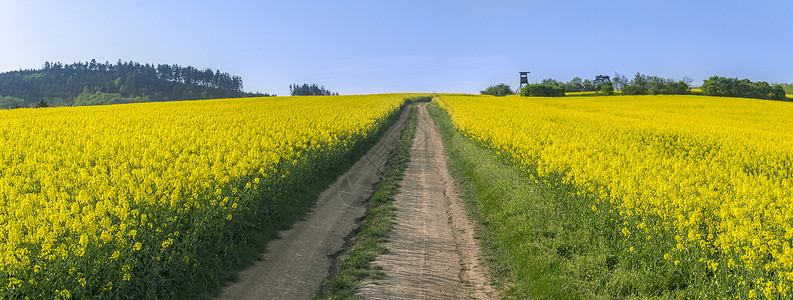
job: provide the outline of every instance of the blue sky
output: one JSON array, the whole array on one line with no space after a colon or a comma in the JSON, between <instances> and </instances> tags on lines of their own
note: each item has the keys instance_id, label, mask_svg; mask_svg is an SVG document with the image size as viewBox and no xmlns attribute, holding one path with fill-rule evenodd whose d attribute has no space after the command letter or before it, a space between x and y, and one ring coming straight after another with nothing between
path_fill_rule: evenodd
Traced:
<instances>
[{"instance_id":1,"label":"blue sky","mask_svg":"<svg viewBox=\"0 0 793 300\"><path fill-rule=\"evenodd\" d=\"M0 71L40 68L44 62L111 61L121 60L157 64L163 63L216 69L243 77L245 90L287 95L289 83L316 83L343 94L359 94L397 92L476 92L500 81L516 87L519 71L530 71L530 82L550 78L566 81L575 76L586 78L617 72L629 77L637 72L678 79L689 75L697 86L710 75L746 78L754 81L793 82L793 0L722 1L389 1L54 1L0 0Z\"/></svg>"}]
</instances>

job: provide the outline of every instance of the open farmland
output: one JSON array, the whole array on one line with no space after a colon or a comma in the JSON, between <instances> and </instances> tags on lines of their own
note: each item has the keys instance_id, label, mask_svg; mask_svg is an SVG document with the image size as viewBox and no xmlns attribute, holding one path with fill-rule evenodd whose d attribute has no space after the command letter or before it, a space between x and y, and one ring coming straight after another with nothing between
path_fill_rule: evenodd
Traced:
<instances>
[{"instance_id":1,"label":"open farmland","mask_svg":"<svg viewBox=\"0 0 793 300\"><path fill-rule=\"evenodd\" d=\"M370 145L394 120L407 95L384 95L321 97L255 98L119 105L95 107L73 107L0 111L0 283L0 298L84 298L101 297L124 298L173 297L187 293L200 293L223 280L216 273L236 265L237 248L253 243L250 234L273 231L287 226L317 199L303 199L301 188L332 172Z\"/></svg>"},{"instance_id":2,"label":"open farmland","mask_svg":"<svg viewBox=\"0 0 793 300\"><path fill-rule=\"evenodd\" d=\"M698 298L737 296L741 298L791 296L793 280L793 177L793 103L748 99L693 96L623 96L584 98L530 98L450 95L436 98L438 104L449 114L454 125L463 135L486 148L506 162L517 167L536 183L555 187L584 200L564 209L581 212L577 218L594 218L592 227L613 252L593 258L591 264L602 266L597 282L591 282L591 275L582 276L579 289L591 290L591 295L627 296L635 293L660 296L688 294ZM525 199L506 200L479 206L482 221L495 229L497 221L520 225L537 213ZM531 248L534 228L516 226L494 233L498 251L506 253L506 264L515 269L527 268L519 255ZM651 274L650 280L632 282L602 274L621 266ZM585 256L576 246L560 247L557 240L556 252L568 261ZM512 281L528 280L529 276L515 276ZM644 290L635 290L642 285L650 285Z\"/></svg>"}]
</instances>

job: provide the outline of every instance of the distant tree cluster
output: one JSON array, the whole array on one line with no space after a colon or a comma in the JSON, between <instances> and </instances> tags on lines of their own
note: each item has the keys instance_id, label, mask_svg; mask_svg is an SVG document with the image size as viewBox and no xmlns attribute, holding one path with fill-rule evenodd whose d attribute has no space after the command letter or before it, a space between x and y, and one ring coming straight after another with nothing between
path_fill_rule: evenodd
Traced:
<instances>
[{"instance_id":1,"label":"distant tree cluster","mask_svg":"<svg viewBox=\"0 0 793 300\"><path fill-rule=\"evenodd\" d=\"M787 83L781 83L776 85L781 85L786 93L787 94L793 94L793 84Z\"/></svg>"},{"instance_id":2,"label":"distant tree cluster","mask_svg":"<svg viewBox=\"0 0 793 300\"><path fill-rule=\"evenodd\" d=\"M565 89L563 85L559 84L554 80L550 79L551 80L544 80L542 83L528 84L521 89L521 96L544 97L561 97L565 96Z\"/></svg>"},{"instance_id":3,"label":"distant tree cluster","mask_svg":"<svg viewBox=\"0 0 793 300\"><path fill-rule=\"evenodd\" d=\"M125 97L118 93L106 93L99 91L92 91L85 87L83 92L78 95L74 100L74 105L79 106L103 105L112 104L133 103L148 102L152 101L147 97L140 96L132 97Z\"/></svg>"},{"instance_id":4,"label":"distant tree cluster","mask_svg":"<svg viewBox=\"0 0 793 300\"><path fill-rule=\"evenodd\" d=\"M778 84L772 86L768 83L763 81L753 82L747 79L728 78L717 76L713 76L703 82L701 87L703 95L713 96L736 97L777 100L787 100L785 91L783 86Z\"/></svg>"},{"instance_id":5,"label":"distant tree cluster","mask_svg":"<svg viewBox=\"0 0 793 300\"><path fill-rule=\"evenodd\" d=\"M630 81L623 75L615 73L613 77L605 75L597 75L593 80L576 77L567 82L562 82L552 79L545 79L540 83L549 86L563 86L565 92L596 92L608 95L612 95L614 91L621 90L623 94L629 95L660 94L687 94L690 89L690 79L685 79L680 81L676 81L671 79L666 79L656 76L649 76L637 73L635 77Z\"/></svg>"},{"instance_id":6,"label":"distant tree cluster","mask_svg":"<svg viewBox=\"0 0 793 300\"><path fill-rule=\"evenodd\" d=\"M565 92L580 92L597 91L601 88L593 80L587 79L583 79L579 77L574 77L569 81L565 83L559 82L555 80L551 79L545 79L548 80L552 80L564 86ZM603 76L602 74L597 76Z\"/></svg>"},{"instance_id":7,"label":"distant tree cluster","mask_svg":"<svg viewBox=\"0 0 793 300\"><path fill-rule=\"evenodd\" d=\"M575 77L570 81L566 83L550 78L543 79L540 83L528 85L530 90L528 91L524 88L521 94L525 96L529 96L534 94L538 95L559 97L557 96L565 96L565 92L585 92L592 91L609 95L613 94L614 90L610 77L605 75L597 75L594 80L583 80L579 77Z\"/></svg>"},{"instance_id":8,"label":"distant tree cluster","mask_svg":"<svg viewBox=\"0 0 793 300\"><path fill-rule=\"evenodd\" d=\"M11 109L18 108L27 107L27 102L23 99L14 97L6 96L0 96L0 109Z\"/></svg>"},{"instance_id":9,"label":"distant tree cluster","mask_svg":"<svg viewBox=\"0 0 793 300\"><path fill-rule=\"evenodd\" d=\"M17 100L0 99L0 108L33 107L40 101L54 106L89 105L136 102L143 101L162 101L259 96L270 96L267 94L242 92L243 83L241 78L216 70L195 68L190 66L141 64L136 62L98 63L94 59L89 62L68 64L46 62L41 70L24 70L0 73L0 96L22 99L25 103L20 106Z\"/></svg>"},{"instance_id":10,"label":"distant tree cluster","mask_svg":"<svg viewBox=\"0 0 793 300\"><path fill-rule=\"evenodd\" d=\"M514 93L510 86L503 83L494 86L490 86L484 90L480 91L480 94L484 95L503 96L510 95L514 94Z\"/></svg>"},{"instance_id":11,"label":"distant tree cluster","mask_svg":"<svg viewBox=\"0 0 793 300\"><path fill-rule=\"evenodd\" d=\"M691 80L687 78L679 81L676 81L672 79L666 79L656 76L648 76L637 72L633 79L622 87L622 95L681 95L689 93Z\"/></svg>"},{"instance_id":12,"label":"distant tree cluster","mask_svg":"<svg viewBox=\"0 0 793 300\"><path fill-rule=\"evenodd\" d=\"M625 76L615 73L613 77L605 75L598 75L592 80L575 77L569 81L563 84L566 92L581 92L594 91L603 93L609 95L616 91L620 91L624 94L638 95L639 94L683 94L688 93L690 81L675 81L671 79L666 79L656 76L649 76L637 73L634 79L629 81Z\"/></svg>"},{"instance_id":13,"label":"distant tree cluster","mask_svg":"<svg viewBox=\"0 0 793 300\"><path fill-rule=\"evenodd\" d=\"M296 84L290 84L289 88L291 96L322 96L335 95L339 95L338 92L334 93L324 88L324 86L319 86L315 84L304 84L300 85Z\"/></svg>"}]
</instances>

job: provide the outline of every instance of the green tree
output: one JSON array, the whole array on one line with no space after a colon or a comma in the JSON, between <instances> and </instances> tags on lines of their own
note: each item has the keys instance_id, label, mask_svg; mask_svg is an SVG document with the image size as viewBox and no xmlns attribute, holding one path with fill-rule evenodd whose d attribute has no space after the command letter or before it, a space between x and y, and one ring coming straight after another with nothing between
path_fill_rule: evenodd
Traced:
<instances>
[{"instance_id":1,"label":"green tree","mask_svg":"<svg viewBox=\"0 0 793 300\"><path fill-rule=\"evenodd\" d=\"M293 96L320 96L337 95L339 94L330 91L326 89L322 85L321 87L316 84L309 85L307 84L300 85L296 84L290 84L289 89L290 87L290 94Z\"/></svg>"},{"instance_id":2,"label":"green tree","mask_svg":"<svg viewBox=\"0 0 793 300\"><path fill-rule=\"evenodd\" d=\"M777 84L773 86L772 87L772 99L779 100L788 100L786 96L786 92L783 86L778 84Z\"/></svg>"},{"instance_id":3,"label":"green tree","mask_svg":"<svg viewBox=\"0 0 793 300\"><path fill-rule=\"evenodd\" d=\"M193 67L183 67L176 65L160 65L142 64L134 62L100 63L94 59L84 63L80 62L68 64L46 62L41 70L23 70L0 73L0 95L23 99L30 106L34 106L38 100L45 99L50 106L63 106L74 105L74 100L88 88L90 93L98 92L107 93L120 93L127 97L139 99L150 99L156 101L165 101L204 98L229 98L259 96L270 96L267 94L242 92L242 81L240 77L217 71L199 70Z\"/></svg>"},{"instance_id":4,"label":"green tree","mask_svg":"<svg viewBox=\"0 0 793 300\"><path fill-rule=\"evenodd\" d=\"M566 83L565 84L565 91L568 92L582 92L586 89L583 81L582 78L578 77L573 77L571 80Z\"/></svg>"},{"instance_id":5,"label":"green tree","mask_svg":"<svg viewBox=\"0 0 793 300\"><path fill-rule=\"evenodd\" d=\"M597 85L592 82L592 81L588 79L584 79L583 81L584 91L596 91L597 89Z\"/></svg>"},{"instance_id":6,"label":"green tree","mask_svg":"<svg viewBox=\"0 0 793 300\"><path fill-rule=\"evenodd\" d=\"M613 88L616 90L621 90L626 86L630 83L629 82L627 78L623 75L621 75L616 72L615 72L613 77L612 80Z\"/></svg>"},{"instance_id":7,"label":"green tree","mask_svg":"<svg viewBox=\"0 0 793 300\"><path fill-rule=\"evenodd\" d=\"M13 109L17 108L26 107L26 103L24 99L14 97L4 96L0 96L0 109Z\"/></svg>"},{"instance_id":8,"label":"green tree","mask_svg":"<svg viewBox=\"0 0 793 300\"><path fill-rule=\"evenodd\" d=\"M622 88L622 95L646 95L647 91L646 87L638 85L630 84Z\"/></svg>"},{"instance_id":9,"label":"green tree","mask_svg":"<svg viewBox=\"0 0 793 300\"><path fill-rule=\"evenodd\" d=\"M592 83L599 89L602 83L607 82L611 83L610 77L605 75L597 75Z\"/></svg>"},{"instance_id":10,"label":"green tree","mask_svg":"<svg viewBox=\"0 0 793 300\"><path fill-rule=\"evenodd\" d=\"M713 76L703 82L702 89L703 95L713 96L738 97L778 100L787 100L784 94L784 90L781 86L777 85L772 86L766 82L752 82L748 79L728 78L717 76Z\"/></svg>"},{"instance_id":11,"label":"green tree","mask_svg":"<svg viewBox=\"0 0 793 300\"><path fill-rule=\"evenodd\" d=\"M637 72L634 77L634 78L631 83L633 85L639 86L642 87L646 87L647 85L647 80L646 75L640 74L642 73Z\"/></svg>"},{"instance_id":12,"label":"green tree","mask_svg":"<svg viewBox=\"0 0 793 300\"><path fill-rule=\"evenodd\" d=\"M597 75L593 83L597 89L598 92L601 92L607 95L612 95L614 91L614 88L609 76L603 75Z\"/></svg>"},{"instance_id":13,"label":"green tree","mask_svg":"<svg viewBox=\"0 0 793 300\"><path fill-rule=\"evenodd\" d=\"M42 99L36 104L35 108L44 108L49 107L49 104Z\"/></svg>"},{"instance_id":14,"label":"green tree","mask_svg":"<svg viewBox=\"0 0 793 300\"><path fill-rule=\"evenodd\" d=\"M550 84L543 84L529 84L525 86L521 92L521 96L542 97L560 97L565 96L565 86L558 84L554 85Z\"/></svg>"},{"instance_id":15,"label":"green tree","mask_svg":"<svg viewBox=\"0 0 793 300\"><path fill-rule=\"evenodd\" d=\"M480 91L481 94L486 95L502 96L511 95L515 93L512 91L510 86L503 83L494 86L490 86L484 90Z\"/></svg>"},{"instance_id":16,"label":"green tree","mask_svg":"<svg viewBox=\"0 0 793 300\"><path fill-rule=\"evenodd\" d=\"M600 88L599 92L603 93L606 95L613 95L614 93L614 89L613 85L611 81L604 81L599 84Z\"/></svg>"},{"instance_id":17,"label":"green tree","mask_svg":"<svg viewBox=\"0 0 793 300\"><path fill-rule=\"evenodd\" d=\"M540 83L540 84L545 85L554 85L552 86L560 85L564 85L564 83L551 78L544 78Z\"/></svg>"}]
</instances>

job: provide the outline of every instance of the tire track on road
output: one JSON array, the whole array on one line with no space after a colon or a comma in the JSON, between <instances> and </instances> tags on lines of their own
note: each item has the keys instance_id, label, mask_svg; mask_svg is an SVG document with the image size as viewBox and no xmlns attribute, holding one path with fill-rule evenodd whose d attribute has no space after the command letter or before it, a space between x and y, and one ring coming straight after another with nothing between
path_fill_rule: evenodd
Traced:
<instances>
[{"instance_id":1,"label":"tire track on road","mask_svg":"<svg viewBox=\"0 0 793 300\"><path fill-rule=\"evenodd\" d=\"M372 299L416 299L420 298L447 299L477 298L484 299L495 297L495 292L489 284L485 270L479 263L480 251L473 237L473 227L469 222L461 201L457 195L451 176L448 171L441 136L426 110L426 103L421 103L418 110L418 123L411 156L400 191L395 200L396 213L395 224L388 243L389 252L379 256L373 264L382 265L385 276L381 279L363 281L358 295Z\"/></svg>"}]
</instances>

